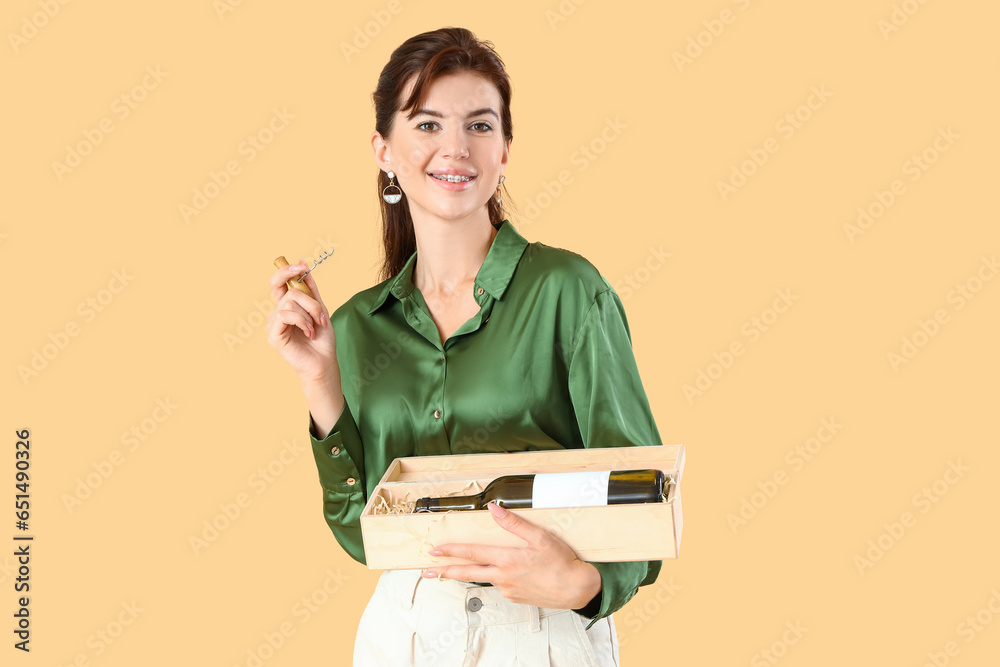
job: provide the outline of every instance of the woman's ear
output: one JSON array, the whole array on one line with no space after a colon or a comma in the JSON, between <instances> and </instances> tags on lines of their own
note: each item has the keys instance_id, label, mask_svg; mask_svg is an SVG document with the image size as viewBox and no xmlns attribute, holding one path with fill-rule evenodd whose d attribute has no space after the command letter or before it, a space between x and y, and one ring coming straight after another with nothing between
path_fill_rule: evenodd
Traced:
<instances>
[{"instance_id":1,"label":"woman's ear","mask_svg":"<svg viewBox=\"0 0 1000 667\"><path fill-rule=\"evenodd\" d=\"M375 160L379 168L383 171L387 171L391 170L391 148L378 131L373 131L371 138L371 143Z\"/></svg>"},{"instance_id":2,"label":"woman's ear","mask_svg":"<svg viewBox=\"0 0 1000 667\"><path fill-rule=\"evenodd\" d=\"M511 142L507 141L504 145L504 150L503 155L501 159L501 167L500 174L503 175L507 163L509 159L510 146Z\"/></svg>"}]
</instances>

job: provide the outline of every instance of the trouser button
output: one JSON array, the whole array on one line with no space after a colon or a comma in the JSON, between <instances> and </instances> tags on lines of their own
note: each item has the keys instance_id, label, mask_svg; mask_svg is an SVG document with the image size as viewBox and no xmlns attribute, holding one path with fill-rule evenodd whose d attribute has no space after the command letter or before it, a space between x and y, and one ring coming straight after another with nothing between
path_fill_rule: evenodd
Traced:
<instances>
[{"instance_id":1,"label":"trouser button","mask_svg":"<svg viewBox=\"0 0 1000 667\"><path fill-rule=\"evenodd\" d=\"M477 597L471 597L467 604L467 607L470 611L475 612L479 610L482 606L481 600Z\"/></svg>"}]
</instances>

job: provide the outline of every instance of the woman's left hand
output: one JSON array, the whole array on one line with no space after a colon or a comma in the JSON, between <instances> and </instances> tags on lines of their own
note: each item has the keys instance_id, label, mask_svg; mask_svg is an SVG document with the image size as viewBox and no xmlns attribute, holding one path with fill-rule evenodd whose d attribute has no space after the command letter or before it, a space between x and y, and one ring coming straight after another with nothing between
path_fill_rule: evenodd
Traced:
<instances>
[{"instance_id":1,"label":"woman's left hand","mask_svg":"<svg viewBox=\"0 0 1000 667\"><path fill-rule=\"evenodd\" d=\"M491 503L487 506L497 523L503 528L525 540L528 544L523 547L505 547L469 544L440 544L430 554L457 557L483 564L438 566L425 570L422 576L444 578L472 582L487 582L492 584L511 602L556 609L580 609L601 591L601 574L592 564L580 560L566 543L549 531Z\"/></svg>"}]
</instances>

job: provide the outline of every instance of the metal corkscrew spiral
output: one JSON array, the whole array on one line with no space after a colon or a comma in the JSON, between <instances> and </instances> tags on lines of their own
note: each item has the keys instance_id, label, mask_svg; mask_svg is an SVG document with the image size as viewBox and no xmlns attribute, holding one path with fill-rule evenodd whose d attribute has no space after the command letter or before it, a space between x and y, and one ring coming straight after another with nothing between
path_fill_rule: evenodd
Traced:
<instances>
[{"instance_id":1,"label":"metal corkscrew spiral","mask_svg":"<svg viewBox=\"0 0 1000 667\"><path fill-rule=\"evenodd\" d=\"M311 267L300 275L296 280L299 282L303 281L305 276L309 273L325 260L330 257L331 257L335 249L335 248L328 253L321 251L319 259L314 261L313 267Z\"/></svg>"},{"instance_id":2,"label":"metal corkscrew spiral","mask_svg":"<svg viewBox=\"0 0 1000 667\"><path fill-rule=\"evenodd\" d=\"M303 281L306 275L308 274L334 253L335 247L328 253L322 250L318 260L314 260L314 265L297 277L288 280L286 284L290 288L298 289L309 296L315 298L311 291ZM274 265L278 268L283 268L289 265L284 256L280 256L274 260Z\"/></svg>"}]
</instances>

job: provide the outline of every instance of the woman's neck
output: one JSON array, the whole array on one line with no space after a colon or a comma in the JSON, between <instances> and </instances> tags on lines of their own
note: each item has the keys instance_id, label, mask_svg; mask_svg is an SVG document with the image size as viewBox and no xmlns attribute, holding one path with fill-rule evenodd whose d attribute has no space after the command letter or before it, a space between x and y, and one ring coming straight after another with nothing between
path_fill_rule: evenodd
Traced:
<instances>
[{"instance_id":1,"label":"woman's neck","mask_svg":"<svg viewBox=\"0 0 1000 667\"><path fill-rule=\"evenodd\" d=\"M484 211L482 215L462 220L444 220L434 217L414 220L417 254L413 277L414 284L425 296L432 294L448 297L474 280L488 253L497 232Z\"/></svg>"}]
</instances>

